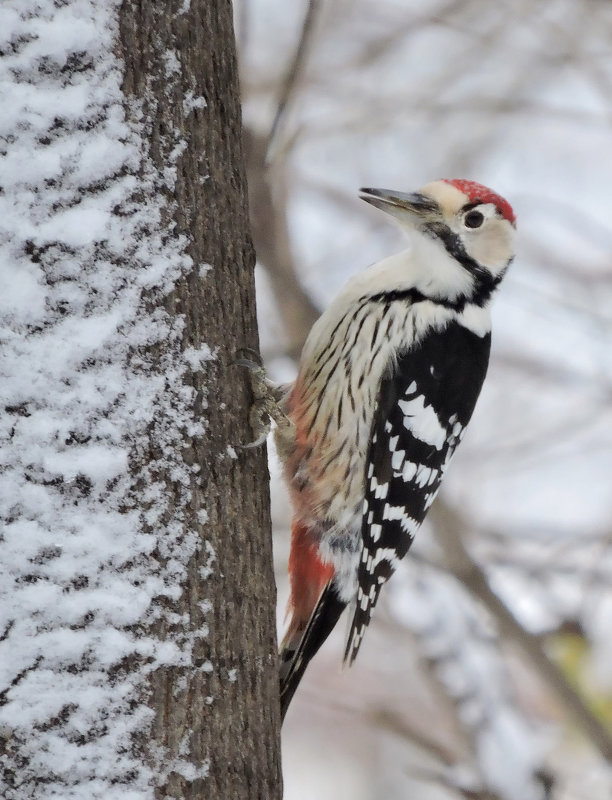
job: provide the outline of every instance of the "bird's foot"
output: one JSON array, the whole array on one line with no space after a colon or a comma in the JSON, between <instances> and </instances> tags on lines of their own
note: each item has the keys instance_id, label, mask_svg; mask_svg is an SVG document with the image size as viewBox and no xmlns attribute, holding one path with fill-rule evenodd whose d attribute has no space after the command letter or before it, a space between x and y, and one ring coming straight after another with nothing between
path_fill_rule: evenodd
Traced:
<instances>
[{"instance_id":1,"label":"bird's foot","mask_svg":"<svg viewBox=\"0 0 612 800\"><path fill-rule=\"evenodd\" d=\"M249 420L250 426L255 436L255 440L241 447L249 449L258 447L265 442L274 422L279 426L288 424L289 420L280 407L280 403L284 393L284 388L275 384L268 379L263 365L249 358L237 357L233 363L249 370L249 378L254 400L249 412ZM240 352L246 352L259 360L259 355L253 350L249 348L243 348Z\"/></svg>"}]
</instances>

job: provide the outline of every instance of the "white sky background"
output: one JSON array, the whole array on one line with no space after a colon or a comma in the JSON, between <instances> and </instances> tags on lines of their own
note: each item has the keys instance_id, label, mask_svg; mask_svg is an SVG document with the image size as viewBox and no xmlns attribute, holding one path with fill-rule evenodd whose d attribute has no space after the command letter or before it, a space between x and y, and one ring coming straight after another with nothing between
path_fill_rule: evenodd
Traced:
<instances>
[{"instance_id":1,"label":"white sky background","mask_svg":"<svg viewBox=\"0 0 612 800\"><path fill-rule=\"evenodd\" d=\"M411 191L438 177L468 177L490 186L510 200L518 217L518 254L493 309L493 351L489 376L469 431L445 481L442 495L474 524L473 551L485 563L497 589L525 626L537 631L553 628L564 618L580 620L592 642L591 669L594 685L610 689L612 654L609 637L612 608L612 391L612 159L609 154L612 137L612 7L587 1L424 3L395 0L327 0L322 7L308 59L276 147L274 166L286 179L292 246L302 282L322 308L352 273L406 245L404 239L383 216L356 199L360 185ZM333 780L312 782L298 764L310 724L315 742L333 722L329 715L318 721L313 703L327 704L363 685L361 702L366 708L381 654L365 646L359 676L333 682L334 694L325 693L325 670L337 670L341 645L332 638L299 691L285 731L287 799L381 797L368 781L385 759L368 766L358 745L339 746L339 757L370 778L338 788ZM269 126L286 66L294 49L307 3L287 4L279 0L255 0L237 5L242 45L246 124L263 131ZM276 320L265 274L259 276L262 341L271 369L286 380L290 370L279 352L280 321ZM416 630L414 581L420 570L409 557L389 593L391 609ZM522 768L499 756L492 760L509 798L528 796L511 781ZM280 581L286 568L287 501L279 498L276 513ZM464 624L456 596L447 613L449 638ZM560 798L574 798L570 768L561 771ZM606 797L612 784L594 777L590 797ZM357 731L365 716L362 708L342 721ZM506 744L506 754L516 749L500 730L486 741ZM417 553L432 550L424 528L415 547ZM408 790L405 771L393 788L401 798ZM545 761L555 747L530 743ZM383 745L370 730L369 753ZM482 698L495 718L495 702ZM602 776L583 763L582 773ZM455 674L474 673L466 663ZM483 679L497 668L493 658ZM400 702L400 688L390 701Z\"/></svg>"}]
</instances>

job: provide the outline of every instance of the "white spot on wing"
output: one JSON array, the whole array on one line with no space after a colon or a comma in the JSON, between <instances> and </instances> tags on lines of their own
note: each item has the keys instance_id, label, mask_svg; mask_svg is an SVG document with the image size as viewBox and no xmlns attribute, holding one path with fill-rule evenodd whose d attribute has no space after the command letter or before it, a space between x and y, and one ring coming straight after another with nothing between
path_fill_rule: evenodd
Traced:
<instances>
[{"instance_id":1,"label":"white spot on wing","mask_svg":"<svg viewBox=\"0 0 612 800\"><path fill-rule=\"evenodd\" d=\"M439 450L444 446L447 436L445 427L441 423L432 406L426 404L424 396L420 395L412 400L399 400L398 404L404 415L404 425L415 437L424 442L434 446Z\"/></svg>"},{"instance_id":2,"label":"white spot on wing","mask_svg":"<svg viewBox=\"0 0 612 800\"><path fill-rule=\"evenodd\" d=\"M380 537L382 532L382 526L379 524L372 524L370 528L370 535L373 542L377 542Z\"/></svg>"},{"instance_id":3,"label":"white spot on wing","mask_svg":"<svg viewBox=\"0 0 612 800\"><path fill-rule=\"evenodd\" d=\"M378 564L385 561L391 565L392 570L395 570L398 563L397 555L395 549L391 548L379 548L373 555L371 572L373 572Z\"/></svg>"},{"instance_id":4,"label":"white spot on wing","mask_svg":"<svg viewBox=\"0 0 612 800\"><path fill-rule=\"evenodd\" d=\"M412 536L415 534L419 527L420 523L411 517L406 513L406 509L402 506L396 506L386 503L383 512L383 520L399 520L402 528L405 532Z\"/></svg>"},{"instance_id":5,"label":"white spot on wing","mask_svg":"<svg viewBox=\"0 0 612 800\"><path fill-rule=\"evenodd\" d=\"M404 450L399 450L392 453L391 466L393 470L400 470L406 454Z\"/></svg>"},{"instance_id":6,"label":"white spot on wing","mask_svg":"<svg viewBox=\"0 0 612 800\"><path fill-rule=\"evenodd\" d=\"M369 487L370 493L374 493L374 497L377 499L386 499L388 493L389 487L389 482L378 483L376 476L372 476L370 480Z\"/></svg>"},{"instance_id":7,"label":"white spot on wing","mask_svg":"<svg viewBox=\"0 0 612 800\"><path fill-rule=\"evenodd\" d=\"M413 479L416 474L418 466L415 462L406 461L403 466L402 474L402 478L404 482L409 482Z\"/></svg>"},{"instance_id":8,"label":"white spot on wing","mask_svg":"<svg viewBox=\"0 0 612 800\"><path fill-rule=\"evenodd\" d=\"M377 483L375 487L373 485L374 491L374 497L377 499L386 499L388 492L389 487L389 483L388 482L380 484Z\"/></svg>"},{"instance_id":9,"label":"white spot on wing","mask_svg":"<svg viewBox=\"0 0 612 800\"><path fill-rule=\"evenodd\" d=\"M432 471L431 469L425 466L420 466L417 472L416 477L416 482L419 487L422 488L426 486L430 478Z\"/></svg>"},{"instance_id":10,"label":"white spot on wing","mask_svg":"<svg viewBox=\"0 0 612 800\"><path fill-rule=\"evenodd\" d=\"M424 510L428 510L432 504L437 494L437 492L432 492L432 493L428 495L426 500L424 504Z\"/></svg>"}]
</instances>

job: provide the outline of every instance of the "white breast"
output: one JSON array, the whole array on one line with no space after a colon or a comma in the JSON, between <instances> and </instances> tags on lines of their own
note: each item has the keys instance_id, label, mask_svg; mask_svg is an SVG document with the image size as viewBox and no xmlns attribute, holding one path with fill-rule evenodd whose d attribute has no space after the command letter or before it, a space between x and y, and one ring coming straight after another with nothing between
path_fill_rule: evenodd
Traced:
<instances>
[{"instance_id":1,"label":"white breast","mask_svg":"<svg viewBox=\"0 0 612 800\"><path fill-rule=\"evenodd\" d=\"M290 449L283 445L288 481L292 487L293 498L303 517L313 524L324 521L340 530L358 527L364 491L364 470L378 390L382 377L391 367L397 355L418 343L430 328L443 328L455 315L453 311L430 302L421 302L413 305L408 301L396 300L387 308L379 301L356 303L341 310L336 307L323 317L314 328L308 341L307 358L300 371L289 404L289 414L295 424L297 433Z\"/></svg>"}]
</instances>

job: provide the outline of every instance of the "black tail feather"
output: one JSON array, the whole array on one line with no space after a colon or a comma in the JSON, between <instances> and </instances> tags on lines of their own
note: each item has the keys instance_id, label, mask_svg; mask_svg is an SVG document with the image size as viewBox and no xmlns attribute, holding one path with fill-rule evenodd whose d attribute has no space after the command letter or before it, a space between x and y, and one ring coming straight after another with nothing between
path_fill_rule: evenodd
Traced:
<instances>
[{"instance_id":1,"label":"black tail feather","mask_svg":"<svg viewBox=\"0 0 612 800\"><path fill-rule=\"evenodd\" d=\"M314 610L297 648L292 652L286 651L282 656L280 680L281 718L284 718L290 703L302 677L309 663L334 628L346 605L338 596L331 580L324 589Z\"/></svg>"}]
</instances>

